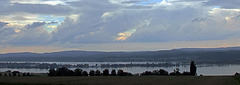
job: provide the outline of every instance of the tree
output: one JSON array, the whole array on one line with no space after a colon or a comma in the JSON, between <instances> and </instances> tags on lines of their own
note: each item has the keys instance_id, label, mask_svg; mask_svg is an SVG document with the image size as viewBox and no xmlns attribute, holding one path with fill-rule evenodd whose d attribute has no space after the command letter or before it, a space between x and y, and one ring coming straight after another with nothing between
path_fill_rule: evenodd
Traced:
<instances>
[{"instance_id":1,"label":"tree","mask_svg":"<svg viewBox=\"0 0 240 85\"><path fill-rule=\"evenodd\" d=\"M195 61L191 61L190 68L190 74L194 76L197 75L196 70L197 72L197 68L194 62Z\"/></svg>"},{"instance_id":2,"label":"tree","mask_svg":"<svg viewBox=\"0 0 240 85\"><path fill-rule=\"evenodd\" d=\"M133 76L133 74L128 72L123 72L123 76Z\"/></svg>"},{"instance_id":3,"label":"tree","mask_svg":"<svg viewBox=\"0 0 240 85\"><path fill-rule=\"evenodd\" d=\"M119 76L123 76L123 72L124 74L123 70L119 69L117 75Z\"/></svg>"},{"instance_id":4,"label":"tree","mask_svg":"<svg viewBox=\"0 0 240 85\"><path fill-rule=\"evenodd\" d=\"M111 74L111 76L116 76L116 70L114 69L112 69Z\"/></svg>"},{"instance_id":5,"label":"tree","mask_svg":"<svg viewBox=\"0 0 240 85\"><path fill-rule=\"evenodd\" d=\"M6 70L8 71L4 71L7 72L11 72L11 70Z\"/></svg>"},{"instance_id":6,"label":"tree","mask_svg":"<svg viewBox=\"0 0 240 85\"><path fill-rule=\"evenodd\" d=\"M19 72L17 76L21 76Z\"/></svg>"},{"instance_id":7,"label":"tree","mask_svg":"<svg viewBox=\"0 0 240 85\"><path fill-rule=\"evenodd\" d=\"M177 67L174 71L176 74L177 75L181 75L179 67L178 69Z\"/></svg>"},{"instance_id":8,"label":"tree","mask_svg":"<svg viewBox=\"0 0 240 85\"><path fill-rule=\"evenodd\" d=\"M26 73L23 73L23 76L26 76Z\"/></svg>"},{"instance_id":9,"label":"tree","mask_svg":"<svg viewBox=\"0 0 240 85\"><path fill-rule=\"evenodd\" d=\"M88 72L87 71L83 71L83 76L88 76Z\"/></svg>"},{"instance_id":10,"label":"tree","mask_svg":"<svg viewBox=\"0 0 240 85\"><path fill-rule=\"evenodd\" d=\"M181 69L177 68L173 70L175 71L173 72L172 72L168 75L174 76L181 75L180 70Z\"/></svg>"},{"instance_id":11,"label":"tree","mask_svg":"<svg viewBox=\"0 0 240 85\"><path fill-rule=\"evenodd\" d=\"M159 71L160 75L168 75L168 71L164 70L165 69L160 69Z\"/></svg>"},{"instance_id":12,"label":"tree","mask_svg":"<svg viewBox=\"0 0 240 85\"><path fill-rule=\"evenodd\" d=\"M109 75L109 71L110 70L106 69L104 70L103 71L103 76L108 76Z\"/></svg>"},{"instance_id":13,"label":"tree","mask_svg":"<svg viewBox=\"0 0 240 85\"><path fill-rule=\"evenodd\" d=\"M12 73L9 73L9 76L12 76Z\"/></svg>"},{"instance_id":14,"label":"tree","mask_svg":"<svg viewBox=\"0 0 240 85\"><path fill-rule=\"evenodd\" d=\"M27 76L30 76L30 73L28 71Z\"/></svg>"},{"instance_id":15,"label":"tree","mask_svg":"<svg viewBox=\"0 0 240 85\"><path fill-rule=\"evenodd\" d=\"M95 71L94 70L90 70L89 74L90 76L94 76L95 75Z\"/></svg>"},{"instance_id":16,"label":"tree","mask_svg":"<svg viewBox=\"0 0 240 85\"><path fill-rule=\"evenodd\" d=\"M96 76L101 76L101 74L100 70L96 70Z\"/></svg>"},{"instance_id":17,"label":"tree","mask_svg":"<svg viewBox=\"0 0 240 85\"><path fill-rule=\"evenodd\" d=\"M181 74L187 76L191 75L190 72L185 71Z\"/></svg>"},{"instance_id":18,"label":"tree","mask_svg":"<svg viewBox=\"0 0 240 85\"><path fill-rule=\"evenodd\" d=\"M56 76L56 72L55 69L52 68L50 69L49 70L48 76Z\"/></svg>"},{"instance_id":19,"label":"tree","mask_svg":"<svg viewBox=\"0 0 240 85\"><path fill-rule=\"evenodd\" d=\"M74 70L74 75L77 76L82 76L83 75L82 71L83 73L83 70L78 68Z\"/></svg>"},{"instance_id":20,"label":"tree","mask_svg":"<svg viewBox=\"0 0 240 85\"><path fill-rule=\"evenodd\" d=\"M18 71L14 71L12 72L13 76L17 76L17 74L21 73Z\"/></svg>"},{"instance_id":21,"label":"tree","mask_svg":"<svg viewBox=\"0 0 240 85\"><path fill-rule=\"evenodd\" d=\"M73 76L74 75L74 71L72 70L68 70L67 72L67 76Z\"/></svg>"},{"instance_id":22,"label":"tree","mask_svg":"<svg viewBox=\"0 0 240 85\"><path fill-rule=\"evenodd\" d=\"M63 68L58 68L56 71L56 76L66 76L70 74L68 74L69 70L68 68L62 67Z\"/></svg>"}]
</instances>

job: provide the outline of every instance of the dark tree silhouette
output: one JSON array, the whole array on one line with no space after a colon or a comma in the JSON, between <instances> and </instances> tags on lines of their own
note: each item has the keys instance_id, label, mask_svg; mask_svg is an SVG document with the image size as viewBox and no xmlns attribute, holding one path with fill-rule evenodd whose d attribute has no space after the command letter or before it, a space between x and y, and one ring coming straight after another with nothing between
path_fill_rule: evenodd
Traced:
<instances>
[{"instance_id":1,"label":"dark tree silhouette","mask_svg":"<svg viewBox=\"0 0 240 85\"><path fill-rule=\"evenodd\" d=\"M12 76L12 73L9 73L9 76Z\"/></svg>"},{"instance_id":2,"label":"dark tree silhouette","mask_svg":"<svg viewBox=\"0 0 240 85\"><path fill-rule=\"evenodd\" d=\"M181 75L180 70L181 69L177 68L173 71L175 71L176 75Z\"/></svg>"},{"instance_id":3,"label":"dark tree silhouette","mask_svg":"<svg viewBox=\"0 0 240 85\"><path fill-rule=\"evenodd\" d=\"M152 72L150 71L146 71L140 75L143 75L141 76L148 75L152 75Z\"/></svg>"},{"instance_id":4,"label":"dark tree silhouette","mask_svg":"<svg viewBox=\"0 0 240 85\"><path fill-rule=\"evenodd\" d=\"M53 69L49 69L48 77L49 76L56 76L56 72L55 69L51 68Z\"/></svg>"},{"instance_id":5,"label":"dark tree silhouette","mask_svg":"<svg viewBox=\"0 0 240 85\"><path fill-rule=\"evenodd\" d=\"M141 76L150 75L168 75L168 72L166 70L162 69L158 70L155 70L151 72L152 71L146 71L140 74Z\"/></svg>"},{"instance_id":6,"label":"dark tree silhouette","mask_svg":"<svg viewBox=\"0 0 240 85\"><path fill-rule=\"evenodd\" d=\"M180 70L181 69L178 68L174 69L174 72L172 72L168 75L174 76L179 75L181 75Z\"/></svg>"},{"instance_id":7,"label":"dark tree silhouette","mask_svg":"<svg viewBox=\"0 0 240 85\"><path fill-rule=\"evenodd\" d=\"M153 73L150 75L160 75L160 74L159 70L155 70L151 72Z\"/></svg>"},{"instance_id":8,"label":"dark tree silhouette","mask_svg":"<svg viewBox=\"0 0 240 85\"><path fill-rule=\"evenodd\" d=\"M168 75L168 71L164 70L165 69L160 69L159 71L160 75Z\"/></svg>"},{"instance_id":9,"label":"dark tree silhouette","mask_svg":"<svg viewBox=\"0 0 240 85\"><path fill-rule=\"evenodd\" d=\"M197 68L194 62L195 61L191 61L190 68L190 74L194 76L197 75L196 70L197 72Z\"/></svg>"},{"instance_id":10,"label":"dark tree silhouette","mask_svg":"<svg viewBox=\"0 0 240 85\"><path fill-rule=\"evenodd\" d=\"M123 76L124 74L123 70L119 69L117 75L119 76Z\"/></svg>"},{"instance_id":11,"label":"dark tree silhouette","mask_svg":"<svg viewBox=\"0 0 240 85\"><path fill-rule=\"evenodd\" d=\"M94 76L95 75L95 71L94 70L90 70L89 74L90 76Z\"/></svg>"},{"instance_id":12,"label":"dark tree silhouette","mask_svg":"<svg viewBox=\"0 0 240 85\"><path fill-rule=\"evenodd\" d=\"M30 73L28 71L27 76L30 76Z\"/></svg>"},{"instance_id":13,"label":"dark tree silhouette","mask_svg":"<svg viewBox=\"0 0 240 85\"><path fill-rule=\"evenodd\" d=\"M103 70L103 76L109 76L109 71L110 70L107 69Z\"/></svg>"},{"instance_id":14,"label":"dark tree silhouette","mask_svg":"<svg viewBox=\"0 0 240 85\"><path fill-rule=\"evenodd\" d=\"M190 72L187 72L185 71L181 74L186 76L187 74L187 76L191 75Z\"/></svg>"},{"instance_id":15,"label":"dark tree silhouette","mask_svg":"<svg viewBox=\"0 0 240 85\"><path fill-rule=\"evenodd\" d=\"M83 71L83 76L88 76L88 72L87 71Z\"/></svg>"},{"instance_id":16,"label":"dark tree silhouette","mask_svg":"<svg viewBox=\"0 0 240 85\"><path fill-rule=\"evenodd\" d=\"M7 70L6 72L11 72L11 70Z\"/></svg>"},{"instance_id":17,"label":"dark tree silhouette","mask_svg":"<svg viewBox=\"0 0 240 85\"><path fill-rule=\"evenodd\" d=\"M2 76L1 72L0 75L1 76Z\"/></svg>"},{"instance_id":18,"label":"dark tree silhouette","mask_svg":"<svg viewBox=\"0 0 240 85\"><path fill-rule=\"evenodd\" d=\"M73 76L74 75L74 71L72 70L68 70L67 75L68 76Z\"/></svg>"},{"instance_id":19,"label":"dark tree silhouette","mask_svg":"<svg viewBox=\"0 0 240 85\"><path fill-rule=\"evenodd\" d=\"M177 75L176 74L175 72L172 72L168 75L173 76Z\"/></svg>"},{"instance_id":20,"label":"dark tree silhouette","mask_svg":"<svg viewBox=\"0 0 240 85\"><path fill-rule=\"evenodd\" d=\"M26 73L23 73L23 76L26 76Z\"/></svg>"},{"instance_id":21,"label":"dark tree silhouette","mask_svg":"<svg viewBox=\"0 0 240 85\"><path fill-rule=\"evenodd\" d=\"M116 70L114 69L112 69L111 74L111 76L116 76L117 74L116 75Z\"/></svg>"},{"instance_id":22,"label":"dark tree silhouette","mask_svg":"<svg viewBox=\"0 0 240 85\"><path fill-rule=\"evenodd\" d=\"M237 72L233 75L238 76L240 75L238 72Z\"/></svg>"},{"instance_id":23,"label":"dark tree silhouette","mask_svg":"<svg viewBox=\"0 0 240 85\"><path fill-rule=\"evenodd\" d=\"M48 75L49 76L83 76L83 70L78 68L74 70L74 71L64 67L60 67L62 68L57 68L57 70L53 69L50 69Z\"/></svg>"},{"instance_id":24,"label":"dark tree silhouette","mask_svg":"<svg viewBox=\"0 0 240 85\"><path fill-rule=\"evenodd\" d=\"M64 67L60 68L59 67L56 71L56 76L67 76L68 74L69 69Z\"/></svg>"},{"instance_id":25,"label":"dark tree silhouette","mask_svg":"<svg viewBox=\"0 0 240 85\"><path fill-rule=\"evenodd\" d=\"M82 71L83 73L83 70L78 68L74 70L74 75L77 76L82 76L83 75Z\"/></svg>"},{"instance_id":26,"label":"dark tree silhouette","mask_svg":"<svg viewBox=\"0 0 240 85\"><path fill-rule=\"evenodd\" d=\"M101 76L101 74L100 70L96 70L96 76Z\"/></svg>"},{"instance_id":27,"label":"dark tree silhouette","mask_svg":"<svg viewBox=\"0 0 240 85\"><path fill-rule=\"evenodd\" d=\"M13 71L12 74L13 76L17 76L17 74L21 73L18 71Z\"/></svg>"},{"instance_id":28,"label":"dark tree silhouette","mask_svg":"<svg viewBox=\"0 0 240 85\"><path fill-rule=\"evenodd\" d=\"M17 76L21 76L19 72Z\"/></svg>"},{"instance_id":29,"label":"dark tree silhouette","mask_svg":"<svg viewBox=\"0 0 240 85\"><path fill-rule=\"evenodd\" d=\"M128 72L123 72L123 76L133 76L133 74Z\"/></svg>"}]
</instances>

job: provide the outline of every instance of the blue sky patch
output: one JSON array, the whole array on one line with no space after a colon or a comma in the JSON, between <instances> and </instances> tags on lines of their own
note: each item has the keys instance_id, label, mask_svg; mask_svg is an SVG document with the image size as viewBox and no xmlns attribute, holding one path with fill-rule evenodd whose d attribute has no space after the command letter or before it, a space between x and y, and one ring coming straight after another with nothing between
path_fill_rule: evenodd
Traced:
<instances>
[{"instance_id":1,"label":"blue sky patch","mask_svg":"<svg viewBox=\"0 0 240 85\"><path fill-rule=\"evenodd\" d=\"M162 0L142 0L142 1L135 4L136 5L146 5L158 3L162 2Z\"/></svg>"},{"instance_id":2,"label":"blue sky patch","mask_svg":"<svg viewBox=\"0 0 240 85\"><path fill-rule=\"evenodd\" d=\"M43 21L49 23L44 25L44 29L45 29L49 32L51 32L55 30L58 26L59 25L64 21L65 17L58 16L44 15L40 15L39 18L40 18L39 21ZM50 23L52 22L57 22L55 23Z\"/></svg>"}]
</instances>

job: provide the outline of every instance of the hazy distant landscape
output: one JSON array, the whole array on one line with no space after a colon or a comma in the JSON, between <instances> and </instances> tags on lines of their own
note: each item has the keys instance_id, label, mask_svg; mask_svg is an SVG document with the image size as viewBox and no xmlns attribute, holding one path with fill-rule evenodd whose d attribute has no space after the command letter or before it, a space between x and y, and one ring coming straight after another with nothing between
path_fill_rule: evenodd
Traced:
<instances>
[{"instance_id":1,"label":"hazy distant landscape","mask_svg":"<svg viewBox=\"0 0 240 85\"><path fill-rule=\"evenodd\" d=\"M191 48L175 49L171 50L153 51L130 52L110 52L90 51L67 51L48 53L28 53L30 52L22 53L14 53L0 54L0 61L34 61L55 62L142 62L146 61L151 62L157 61L158 62L188 62L192 60L193 60L198 63L222 64L240 64L240 57L239 59L240 53L240 47L229 47L227 48Z\"/></svg>"}]
</instances>

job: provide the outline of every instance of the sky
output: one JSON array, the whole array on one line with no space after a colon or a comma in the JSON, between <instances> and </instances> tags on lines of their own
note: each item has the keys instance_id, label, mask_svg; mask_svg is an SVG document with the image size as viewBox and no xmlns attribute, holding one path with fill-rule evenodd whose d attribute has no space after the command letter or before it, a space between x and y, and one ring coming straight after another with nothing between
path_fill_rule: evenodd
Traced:
<instances>
[{"instance_id":1,"label":"sky","mask_svg":"<svg viewBox=\"0 0 240 85\"><path fill-rule=\"evenodd\" d=\"M100 51L147 51L162 50L182 48L204 48L227 47L240 46L240 0L0 0L0 53L25 52L33 52L38 53L62 51L73 50Z\"/></svg>"}]
</instances>

